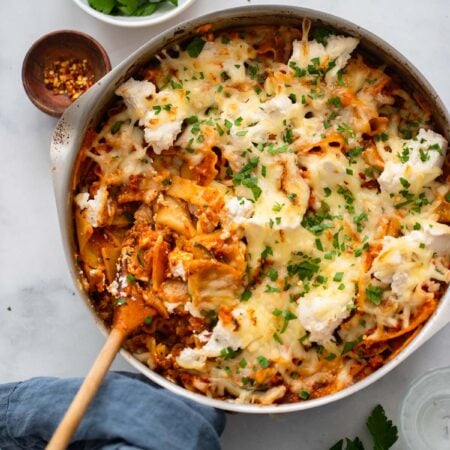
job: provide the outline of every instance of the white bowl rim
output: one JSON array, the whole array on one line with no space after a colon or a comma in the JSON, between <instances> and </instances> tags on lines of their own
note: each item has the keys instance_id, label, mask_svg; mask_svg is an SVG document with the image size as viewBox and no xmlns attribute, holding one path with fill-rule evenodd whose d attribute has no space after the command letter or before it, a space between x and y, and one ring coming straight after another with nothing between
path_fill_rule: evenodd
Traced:
<instances>
[{"instance_id":1,"label":"white bowl rim","mask_svg":"<svg viewBox=\"0 0 450 450\"><path fill-rule=\"evenodd\" d=\"M187 0L166 13L159 16L149 15L151 16L114 16L102 13L89 6L86 0L73 0L76 5L93 17L106 23L122 27L135 28L156 25L164 22L180 14L194 3L197 0Z\"/></svg>"}]
</instances>

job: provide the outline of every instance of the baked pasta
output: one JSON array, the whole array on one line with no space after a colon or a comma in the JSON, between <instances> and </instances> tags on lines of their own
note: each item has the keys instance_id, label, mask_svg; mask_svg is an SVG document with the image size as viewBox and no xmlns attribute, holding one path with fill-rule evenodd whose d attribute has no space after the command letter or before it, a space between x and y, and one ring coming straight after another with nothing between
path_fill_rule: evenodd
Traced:
<instances>
[{"instance_id":1,"label":"baked pasta","mask_svg":"<svg viewBox=\"0 0 450 450\"><path fill-rule=\"evenodd\" d=\"M141 361L171 381L207 396L237 402L269 404L303 401L333 393L355 383L392 359L414 338L435 310L450 280L450 201L446 139L435 131L431 112L425 101L409 89L396 74L358 51L358 39L321 28L314 29L306 19L301 28L265 26L216 32L205 25L192 40L163 50L117 89L114 103L97 129L87 133L79 155L74 181L73 207L77 241L77 256L84 284L98 314L109 326L116 310L129 302L142 301L154 312L126 342L127 348Z\"/></svg>"}]
</instances>

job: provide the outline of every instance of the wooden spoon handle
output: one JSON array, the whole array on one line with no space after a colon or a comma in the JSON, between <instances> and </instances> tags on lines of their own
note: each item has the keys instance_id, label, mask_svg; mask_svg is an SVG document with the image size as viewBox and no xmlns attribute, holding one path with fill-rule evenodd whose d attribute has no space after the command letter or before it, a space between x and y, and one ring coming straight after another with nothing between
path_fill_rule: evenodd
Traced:
<instances>
[{"instance_id":1,"label":"wooden spoon handle","mask_svg":"<svg viewBox=\"0 0 450 450\"><path fill-rule=\"evenodd\" d=\"M66 449L70 442L72 436L76 430L90 404L99 388L104 377L112 363L124 340L126 333L119 329L113 328L110 333L108 338L85 379L48 444L46 450L61 450Z\"/></svg>"}]
</instances>

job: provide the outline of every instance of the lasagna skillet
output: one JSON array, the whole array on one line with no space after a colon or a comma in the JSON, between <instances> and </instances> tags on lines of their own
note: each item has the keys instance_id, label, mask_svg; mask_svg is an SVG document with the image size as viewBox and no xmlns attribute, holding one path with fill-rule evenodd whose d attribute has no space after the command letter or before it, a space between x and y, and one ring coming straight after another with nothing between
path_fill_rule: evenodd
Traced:
<instances>
[{"instance_id":1,"label":"lasagna skillet","mask_svg":"<svg viewBox=\"0 0 450 450\"><path fill-rule=\"evenodd\" d=\"M447 141L433 129L432 114L424 100L407 88L396 74L358 52L358 39L321 28L313 29L306 19L302 28L265 26L216 32L206 25L192 41L160 51L146 66L116 89L116 100L97 129L88 131L80 152L74 180L74 214L77 237L77 255L84 285L99 316L109 325L116 309L139 299L155 311L128 340L125 346L141 361L171 381L208 396L240 402L267 404L302 401L336 392L360 380L393 358L413 339L436 308L450 280L450 197L446 164Z\"/></svg>"}]
</instances>

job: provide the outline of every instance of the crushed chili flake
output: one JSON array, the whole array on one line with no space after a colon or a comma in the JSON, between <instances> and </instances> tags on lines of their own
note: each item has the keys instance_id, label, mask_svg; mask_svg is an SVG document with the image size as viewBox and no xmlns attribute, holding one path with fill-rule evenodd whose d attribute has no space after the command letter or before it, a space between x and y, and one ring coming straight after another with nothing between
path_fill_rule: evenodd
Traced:
<instances>
[{"instance_id":1,"label":"crushed chili flake","mask_svg":"<svg viewBox=\"0 0 450 450\"><path fill-rule=\"evenodd\" d=\"M94 83L94 76L90 67L86 59L80 60L72 58L73 59L61 60L57 60L45 68L44 73L44 81L45 85L48 89L52 90L54 95L67 95L73 102Z\"/></svg>"}]
</instances>

